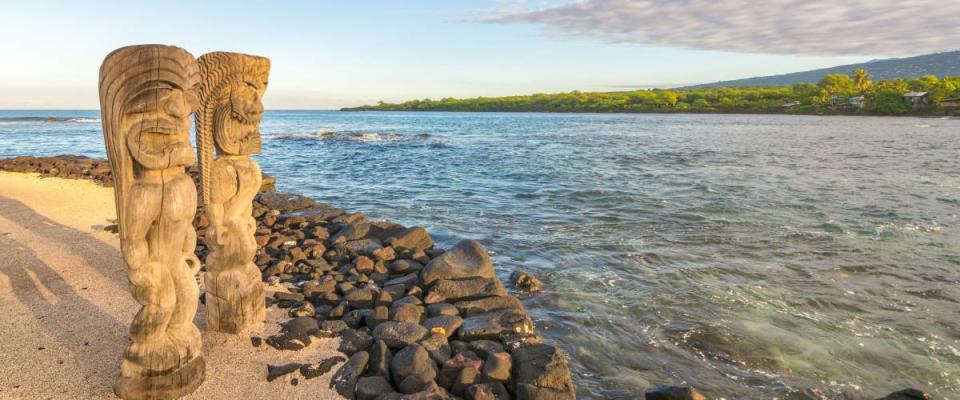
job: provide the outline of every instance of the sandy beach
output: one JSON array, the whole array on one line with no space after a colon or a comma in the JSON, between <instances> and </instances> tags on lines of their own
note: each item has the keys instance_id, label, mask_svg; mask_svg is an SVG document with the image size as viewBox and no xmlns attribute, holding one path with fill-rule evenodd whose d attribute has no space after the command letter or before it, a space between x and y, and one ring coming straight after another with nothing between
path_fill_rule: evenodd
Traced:
<instances>
[{"instance_id":1,"label":"sandy beach","mask_svg":"<svg viewBox=\"0 0 960 400\"><path fill-rule=\"evenodd\" d=\"M0 370L0 399L115 399L111 388L118 375L121 355L129 339L127 327L139 307L131 297L117 237L104 229L115 217L112 189L101 187L90 181L40 177L35 174L0 172L0 289ZM206 381L189 399L254 398L341 398L328 387L332 372L308 381L294 373L272 382L265 382L267 363L314 362L337 354L338 339L318 339L308 348L295 352L280 352L268 346L252 347L250 336L266 336L278 330L281 311L271 307L263 331L237 336L204 332L203 341L207 367ZM194 321L203 329L203 305ZM298 386L291 383L292 378L298 378Z\"/></svg>"}]
</instances>

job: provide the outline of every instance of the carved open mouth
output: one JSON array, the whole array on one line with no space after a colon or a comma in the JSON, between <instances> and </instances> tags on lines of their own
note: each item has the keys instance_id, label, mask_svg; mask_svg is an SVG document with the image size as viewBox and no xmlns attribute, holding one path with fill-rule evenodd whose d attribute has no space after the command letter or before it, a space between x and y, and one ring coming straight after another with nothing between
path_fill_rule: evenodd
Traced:
<instances>
[{"instance_id":1,"label":"carved open mouth","mask_svg":"<svg viewBox=\"0 0 960 400\"><path fill-rule=\"evenodd\" d=\"M137 123L132 127L133 130L144 134L167 135L169 136L174 135L178 135L184 132L184 127L180 124L175 123L171 121L160 119L153 119L149 120L144 120Z\"/></svg>"}]
</instances>

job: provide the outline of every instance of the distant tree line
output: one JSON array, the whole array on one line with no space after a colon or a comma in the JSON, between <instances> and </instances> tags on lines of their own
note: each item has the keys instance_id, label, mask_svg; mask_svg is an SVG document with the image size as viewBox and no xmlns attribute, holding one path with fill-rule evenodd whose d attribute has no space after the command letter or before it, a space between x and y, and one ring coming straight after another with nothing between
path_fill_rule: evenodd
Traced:
<instances>
[{"instance_id":1,"label":"distant tree line","mask_svg":"<svg viewBox=\"0 0 960 400\"><path fill-rule=\"evenodd\" d=\"M940 114L954 111L943 107L945 98L952 105L960 94L960 77L946 77L926 76L919 78L872 81L867 71L858 68L852 75L826 74L817 84L803 83L789 86L767 87L743 87L680 89L658 89L611 92L584 92L576 91L564 93L458 99L453 98L412 100L401 103L386 103L343 109L350 111L434 111L507 112L671 112L796 113L878 114L883 115L908 114ZM926 92L922 99L912 101L903 95L911 92Z\"/></svg>"}]
</instances>

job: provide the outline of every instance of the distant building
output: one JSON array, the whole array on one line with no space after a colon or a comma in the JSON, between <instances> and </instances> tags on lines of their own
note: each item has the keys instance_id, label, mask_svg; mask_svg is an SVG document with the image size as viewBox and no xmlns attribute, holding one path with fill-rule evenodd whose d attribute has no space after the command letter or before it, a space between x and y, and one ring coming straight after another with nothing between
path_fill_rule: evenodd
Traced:
<instances>
[{"instance_id":1,"label":"distant building","mask_svg":"<svg viewBox=\"0 0 960 400\"><path fill-rule=\"evenodd\" d=\"M927 101L929 93L927 92L908 92L903 94L903 100L910 104L915 108L920 107L927 105Z\"/></svg>"},{"instance_id":2,"label":"distant building","mask_svg":"<svg viewBox=\"0 0 960 400\"><path fill-rule=\"evenodd\" d=\"M848 104L850 107L857 108L861 108L864 106L865 102L865 97L863 96L855 96L857 97L852 97L848 99Z\"/></svg>"},{"instance_id":3,"label":"distant building","mask_svg":"<svg viewBox=\"0 0 960 400\"><path fill-rule=\"evenodd\" d=\"M791 101L793 102L786 103L782 105L783 108L788 109L792 109L801 104L801 102L799 101Z\"/></svg>"}]
</instances>

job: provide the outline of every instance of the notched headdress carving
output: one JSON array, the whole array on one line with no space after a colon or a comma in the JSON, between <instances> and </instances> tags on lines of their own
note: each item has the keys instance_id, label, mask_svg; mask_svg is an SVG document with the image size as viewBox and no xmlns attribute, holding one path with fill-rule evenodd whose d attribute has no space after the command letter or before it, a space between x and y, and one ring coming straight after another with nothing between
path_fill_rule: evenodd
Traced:
<instances>
[{"instance_id":1,"label":"notched headdress carving","mask_svg":"<svg viewBox=\"0 0 960 400\"><path fill-rule=\"evenodd\" d=\"M215 132L228 128L222 124L230 117L250 131L251 140L259 140L258 127L262 113L261 98L266 89L271 61L264 57L228 52L213 52L202 55L199 59L201 82L199 89L200 108L197 112L197 147L201 177L201 196L204 204L209 204L210 198L211 167L213 152L217 146L223 148L233 143L222 143L224 132ZM236 110L242 105L234 104L237 93L241 88L248 91L253 97L244 101L253 103L244 105L254 110ZM249 114L255 114L257 118L251 119ZM259 152L259 141L255 144ZM245 153L242 148L239 153ZM241 141L249 138L243 137Z\"/></svg>"},{"instance_id":2,"label":"notched headdress carving","mask_svg":"<svg viewBox=\"0 0 960 400\"><path fill-rule=\"evenodd\" d=\"M99 91L103 132L110 165L113 173L115 200L119 220L123 221L123 199L133 181L134 169L138 167L128 147L128 135L138 133L134 129L145 129L136 124L126 125L124 115L144 112L142 103L159 111L167 105L160 104L159 93L160 88L182 90L187 97L194 97L195 86L199 83L199 71L195 57L182 48L164 45L137 45L117 49L106 56L99 71ZM190 101L193 107L197 102ZM185 110L187 115L191 110Z\"/></svg>"}]
</instances>

